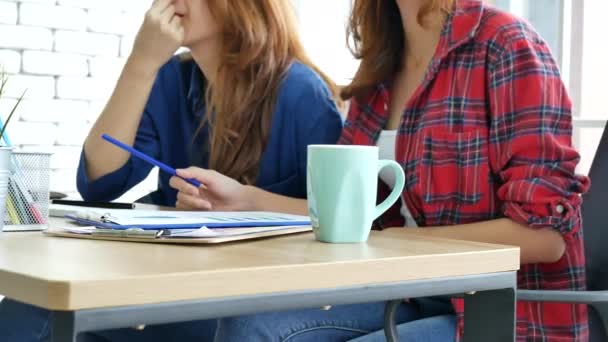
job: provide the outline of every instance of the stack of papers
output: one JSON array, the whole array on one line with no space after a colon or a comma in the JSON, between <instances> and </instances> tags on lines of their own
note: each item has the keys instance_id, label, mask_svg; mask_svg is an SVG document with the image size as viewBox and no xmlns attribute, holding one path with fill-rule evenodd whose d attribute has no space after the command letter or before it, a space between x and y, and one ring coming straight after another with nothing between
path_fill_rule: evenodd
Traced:
<instances>
[{"instance_id":1,"label":"stack of papers","mask_svg":"<svg viewBox=\"0 0 608 342\"><path fill-rule=\"evenodd\" d=\"M46 232L48 235L100 239L136 241L163 242L175 241L179 243L190 240L194 243L215 243L307 232L312 230L309 217L269 212L205 212L183 211L168 211L133 209L119 209L89 208L69 206L64 206L60 209L62 214L73 222L63 227L56 227Z\"/></svg>"},{"instance_id":2,"label":"stack of papers","mask_svg":"<svg viewBox=\"0 0 608 342\"><path fill-rule=\"evenodd\" d=\"M211 229L204 227L196 229L182 229L160 230L156 231L131 229L123 230L113 230L101 229L94 227L64 227L59 229L74 234L84 235L107 236L145 238L206 238L229 237L239 236L277 231L298 228L302 226L279 226L277 227L263 227L241 228L223 228Z\"/></svg>"}]
</instances>

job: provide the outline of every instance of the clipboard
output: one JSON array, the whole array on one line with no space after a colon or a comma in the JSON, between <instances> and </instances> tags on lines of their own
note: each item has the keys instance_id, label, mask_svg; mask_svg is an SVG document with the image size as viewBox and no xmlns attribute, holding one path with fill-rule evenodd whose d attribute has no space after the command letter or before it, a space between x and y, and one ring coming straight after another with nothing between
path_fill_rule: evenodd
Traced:
<instances>
[{"instance_id":1,"label":"clipboard","mask_svg":"<svg viewBox=\"0 0 608 342\"><path fill-rule=\"evenodd\" d=\"M50 228L42 233L48 236L56 237L95 240L125 242L140 243L180 244L185 245L213 245L232 242L244 241L275 237L312 232L312 226L293 226L277 230L232 236L226 236L199 238L159 237L152 238L148 236L137 237L128 235L122 236L88 235L71 233L63 229Z\"/></svg>"},{"instance_id":2,"label":"clipboard","mask_svg":"<svg viewBox=\"0 0 608 342\"><path fill-rule=\"evenodd\" d=\"M145 230L170 229L184 229L205 227L210 228L240 228L263 227L302 226L311 226L310 217L279 213L265 212L195 212L173 211L143 210L103 209L99 210L95 209L68 213L65 217L81 225L107 229L122 230L137 228Z\"/></svg>"}]
</instances>

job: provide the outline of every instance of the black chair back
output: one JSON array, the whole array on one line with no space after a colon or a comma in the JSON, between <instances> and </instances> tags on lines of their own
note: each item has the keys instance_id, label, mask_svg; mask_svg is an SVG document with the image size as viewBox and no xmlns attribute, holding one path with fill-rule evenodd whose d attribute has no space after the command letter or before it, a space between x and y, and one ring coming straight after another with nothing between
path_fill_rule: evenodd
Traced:
<instances>
[{"instance_id":1,"label":"black chair back","mask_svg":"<svg viewBox=\"0 0 608 342\"><path fill-rule=\"evenodd\" d=\"M604 129L599 146L593 160L589 175L591 179L591 188L583 197L582 211L584 240L585 244L586 266L587 284L588 290L595 291L608 290L608 130ZM606 335L602 322L594 308L589 306L591 337L590 341L604 341Z\"/></svg>"}]
</instances>

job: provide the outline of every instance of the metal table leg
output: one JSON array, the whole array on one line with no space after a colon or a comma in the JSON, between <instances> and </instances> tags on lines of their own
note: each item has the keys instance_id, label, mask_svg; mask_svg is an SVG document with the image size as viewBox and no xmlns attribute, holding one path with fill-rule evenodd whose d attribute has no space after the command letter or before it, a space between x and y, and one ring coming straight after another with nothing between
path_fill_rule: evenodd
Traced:
<instances>
[{"instance_id":1,"label":"metal table leg","mask_svg":"<svg viewBox=\"0 0 608 342\"><path fill-rule=\"evenodd\" d=\"M51 342L77 342L77 336L75 324L75 312L54 311L52 315L51 324Z\"/></svg>"},{"instance_id":2,"label":"metal table leg","mask_svg":"<svg viewBox=\"0 0 608 342\"><path fill-rule=\"evenodd\" d=\"M498 342L511 342L515 341L515 322L516 318L515 314L516 300L515 291L512 287L507 289L478 292L473 294L469 294L464 297L465 303L464 342L485 342L489 341Z\"/></svg>"},{"instance_id":3,"label":"metal table leg","mask_svg":"<svg viewBox=\"0 0 608 342\"><path fill-rule=\"evenodd\" d=\"M399 338L395 319L396 311L399 305L401 304L402 300L397 300L393 301L387 302L385 309L385 316L384 329L387 342L398 342Z\"/></svg>"}]
</instances>

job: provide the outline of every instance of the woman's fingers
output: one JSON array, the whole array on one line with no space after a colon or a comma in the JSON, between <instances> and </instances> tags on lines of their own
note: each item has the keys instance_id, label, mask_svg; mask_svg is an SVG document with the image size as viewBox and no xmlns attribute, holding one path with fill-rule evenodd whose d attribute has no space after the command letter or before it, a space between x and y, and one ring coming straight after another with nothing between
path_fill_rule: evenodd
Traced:
<instances>
[{"instance_id":1,"label":"woman's fingers","mask_svg":"<svg viewBox=\"0 0 608 342\"><path fill-rule=\"evenodd\" d=\"M188 194L192 196L197 196L199 193L198 188L197 188L193 185L187 182L183 179L175 176L170 179L169 184L171 187L181 192Z\"/></svg>"},{"instance_id":2,"label":"woman's fingers","mask_svg":"<svg viewBox=\"0 0 608 342\"><path fill-rule=\"evenodd\" d=\"M176 10L174 5L170 5L162 11L160 15L160 21L161 25L167 25L168 28L171 21L175 16L175 14Z\"/></svg>"},{"instance_id":3,"label":"woman's fingers","mask_svg":"<svg viewBox=\"0 0 608 342\"><path fill-rule=\"evenodd\" d=\"M148 14L152 16L160 16L163 11L172 4L172 0L155 0L148 11Z\"/></svg>"},{"instance_id":4,"label":"woman's fingers","mask_svg":"<svg viewBox=\"0 0 608 342\"><path fill-rule=\"evenodd\" d=\"M195 179L199 181L204 185L208 187L213 185L214 183L218 181L216 172L196 167L190 167L186 169L177 169L177 173L180 177L188 179Z\"/></svg>"},{"instance_id":5,"label":"woman's fingers","mask_svg":"<svg viewBox=\"0 0 608 342\"><path fill-rule=\"evenodd\" d=\"M212 206L210 202L202 198L197 196L193 196L182 192L178 192L177 196L176 207L181 209L186 208L189 210L211 210Z\"/></svg>"}]
</instances>

